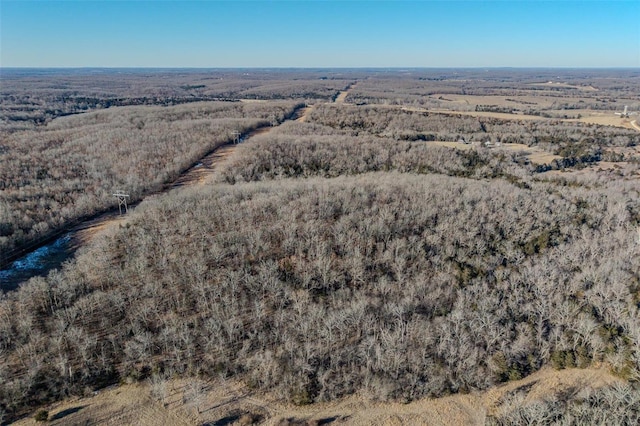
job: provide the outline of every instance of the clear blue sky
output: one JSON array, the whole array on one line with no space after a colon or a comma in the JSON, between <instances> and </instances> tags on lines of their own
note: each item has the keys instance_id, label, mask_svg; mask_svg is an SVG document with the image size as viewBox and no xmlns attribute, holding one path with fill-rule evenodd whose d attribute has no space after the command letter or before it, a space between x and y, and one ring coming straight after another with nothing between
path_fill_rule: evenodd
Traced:
<instances>
[{"instance_id":1,"label":"clear blue sky","mask_svg":"<svg viewBox=\"0 0 640 426\"><path fill-rule=\"evenodd\" d=\"M640 67L640 0L626 1L296 1L58 1L0 0L0 66L7 67L500 67Z\"/></svg>"}]
</instances>

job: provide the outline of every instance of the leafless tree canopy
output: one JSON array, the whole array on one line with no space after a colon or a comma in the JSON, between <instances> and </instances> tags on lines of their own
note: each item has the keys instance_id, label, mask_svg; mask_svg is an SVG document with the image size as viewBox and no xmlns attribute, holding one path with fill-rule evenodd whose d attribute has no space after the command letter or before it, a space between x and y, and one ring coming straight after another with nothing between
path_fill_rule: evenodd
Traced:
<instances>
[{"instance_id":1,"label":"leafless tree canopy","mask_svg":"<svg viewBox=\"0 0 640 426\"><path fill-rule=\"evenodd\" d=\"M516 399L502 402L500 412L488 420L493 424L582 424L590 421L635 424L640 410L636 383L640 377L640 202L638 134L631 130L557 121L529 122L408 111L376 105L317 105L304 122L288 122L241 145L220 170L212 184L142 201L125 226L114 228L81 249L62 269L24 283L18 290L0 295L0 408L13 417L29 407L124 379L151 378L155 397L162 400L164 380L175 375L236 377L256 389L268 389L297 404L331 400L358 392L374 398L405 400L482 389L527 376L545 366L568 368L606 365L627 384L616 387L552 397L532 405ZM108 189L123 184L138 198L162 185L206 152L229 139L231 130L247 130L274 119L281 123L299 101L259 103L208 102L174 106L132 106L106 109L54 120L46 125L3 133L0 154L0 243L3 250L31 236L108 205ZM400 88L423 83L423 98L433 85L441 92L449 85L467 91L474 83L438 80L436 70L420 76L425 79L392 78L381 71L366 78L352 74L358 81L350 97L375 87L412 101ZM524 154L479 146L456 149L433 144L462 137L470 141L517 142L558 153L563 160L542 168L531 163ZM575 85L601 85L603 92L637 96L637 80L619 74L620 88L600 75L587 74L569 82ZM477 92L517 91L547 75L509 75L478 83ZM263 81L255 93L274 89ZM604 158L614 166L598 172Z\"/></svg>"},{"instance_id":2,"label":"leafless tree canopy","mask_svg":"<svg viewBox=\"0 0 640 426\"><path fill-rule=\"evenodd\" d=\"M46 126L3 135L0 154L0 262L23 244L42 237L80 218L94 214L113 206L116 201L112 194L115 188L125 188L134 201L149 193L160 189L164 183L173 181L179 174L212 149L232 140L234 131L246 132L259 126L281 121L290 114L296 104L290 101L248 104L239 102L195 103L171 107L123 107L60 118Z\"/></svg>"}]
</instances>

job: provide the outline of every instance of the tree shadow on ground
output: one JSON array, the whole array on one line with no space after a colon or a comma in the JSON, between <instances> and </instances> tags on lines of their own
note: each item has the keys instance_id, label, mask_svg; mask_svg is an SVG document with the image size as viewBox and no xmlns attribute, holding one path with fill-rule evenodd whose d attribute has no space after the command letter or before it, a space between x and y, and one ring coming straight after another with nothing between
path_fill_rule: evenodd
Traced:
<instances>
[{"instance_id":1,"label":"tree shadow on ground","mask_svg":"<svg viewBox=\"0 0 640 426\"><path fill-rule=\"evenodd\" d=\"M240 417L240 414L232 414L218 420L212 422L208 422L202 425L203 426L225 426L230 425L237 421Z\"/></svg>"},{"instance_id":2,"label":"tree shadow on ground","mask_svg":"<svg viewBox=\"0 0 640 426\"><path fill-rule=\"evenodd\" d=\"M52 416L49 420L52 421L58 420L75 413L78 412L86 407L87 406L76 406L78 407L74 407L63 410L59 412Z\"/></svg>"}]
</instances>

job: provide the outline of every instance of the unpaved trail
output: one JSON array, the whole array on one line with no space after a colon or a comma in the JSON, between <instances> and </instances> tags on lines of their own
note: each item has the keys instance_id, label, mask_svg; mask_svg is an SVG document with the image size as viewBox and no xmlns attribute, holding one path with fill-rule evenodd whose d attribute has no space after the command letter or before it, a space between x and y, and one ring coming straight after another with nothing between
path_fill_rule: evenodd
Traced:
<instances>
[{"instance_id":1,"label":"unpaved trail","mask_svg":"<svg viewBox=\"0 0 640 426\"><path fill-rule=\"evenodd\" d=\"M51 246L57 246L58 242L63 241L61 248L54 250L47 250L47 254L37 259L38 265L33 268L14 268L15 263L8 265L7 269L2 269L0 277L0 291L7 291L15 289L23 282L34 276L44 275L51 269L57 268L81 246L91 241L95 236L116 225L126 222L128 215L120 215L118 211L111 211L99 214L92 218L70 226L55 236L47 239L47 243L35 246L18 260L26 258L36 251ZM194 165L185 171L174 181L165 185L163 191L147 194L142 200L159 196L181 189L205 184L213 174L218 165L234 152L237 144L227 143L216 148L202 158ZM270 132L275 127L269 126L263 126L246 134L240 139L244 142L258 135ZM302 108L298 108L291 116L283 121L298 120L306 115ZM141 201L128 205L130 211L134 209Z\"/></svg>"},{"instance_id":2,"label":"unpaved trail","mask_svg":"<svg viewBox=\"0 0 640 426\"><path fill-rule=\"evenodd\" d=\"M152 397L152 386L147 383L131 384L108 388L86 398L73 398L47 407L53 420L51 425L82 424L104 425L108 424L149 426L160 425L238 424L241 416L251 414L261 418L265 425L287 424L283 419L293 419L303 424L378 425L408 425L423 424L449 426L458 425L483 425L489 415L496 414L504 401L517 396L527 403L562 393L572 388L597 388L611 385L622 380L611 375L605 367L596 368L557 370L545 368L521 380L511 382L482 391L437 398L425 398L405 404L394 402L378 402L364 396L354 395L330 402L299 406L286 403L271 395L252 391L237 381L220 379L202 383L204 391L198 401L190 400L188 392L190 379L178 379L165 382L163 396ZM34 419L25 419L15 423L19 425L36 425Z\"/></svg>"},{"instance_id":3,"label":"unpaved trail","mask_svg":"<svg viewBox=\"0 0 640 426\"><path fill-rule=\"evenodd\" d=\"M336 97L335 102L335 103L342 104L344 103L347 96L348 96L349 92L350 91L347 90L340 92L338 96Z\"/></svg>"},{"instance_id":4,"label":"unpaved trail","mask_svg":"<svg viewBox=\"0 0 640 426\"><path fill-rule=\"evenodd\" d=\"M315 106L307 106L301 110L301 115L294 121L302 123L306 121L313 110Z\"/></svg>"},{"instance_id":5,"label":"unpaved trail","mask_svg":"<svg viewBox=\"0 0 640 426\"><path fill-rule=\"evenodd\" d=\"M635 130L640 131L640 127L637 123L637 120L633 120L635 121L631 121L630 124Z\"/></svg>"},{"instance_id":6,"label":"unpaved trail","mask_svg":"<svg viewBox=\"0 0 640 426\"><path fill-rule=\"evenodd\" d=\"M149 194L145 199L151 197L166 194L184 188L204 184L213 173L216 167L235 151L237 145L231 145L227 144L219 147L203 158L195 165L180 175L174 182L169 185L167 189L158 194ZM92 240L95 236L116 225L124 223L128 218L127 214L122 215L117 212L107 212L73 227L69 231L69 235L71 235L70 250L74 251L82 245L86 244ZM139 203L135 203L129 206L129 211L134 210Z\"/></svg>"},{"instance_id":7,"label":"unpaved trail","mask_svg":"<svg viewBox=\"0 0 640 426\"><path fill-rule=\"evenodd\" d=\"M347 86L345 90L340 92L336 98L335 97L334 103L340 104L344 104L346 99L350 92L357 84L357 82Z\"/></svg>"},{"instance_id":8,"label":"unpaved trail","mask_svg":"<svg viewBox=\"0 0 640 426\"><path fill-rule=\"evenodd\" d=\"M203 184L212 173L216 166L234 152L237 146L238 145L223 145L211 153L200 160L200 162L182 174L171 186L171 190L182 187L200 184Z\"/></svg>"},{"instance_id":9,"label":"unpaved trail","mask_svg":"<svg viewBox=\"0 0 640 426\"><path fill-rule=\"evenodd\" d=\"M216 168L230 156L236 149L239 144L226 144L217 148L203 158L196 164L181 174L166 190L162 191L159 195L167 194L181 189L205 184L212 176ZM88 242L98 234L112 226L122 222L126 219L126 215L120 215L117 213L107 213L97 218L89 224L84 224L79 227L78 244L84 244ZM243 143L253 137L270 132L274 127L267 126L249 132L243 139Z\"/></svg>"}]
</instances>

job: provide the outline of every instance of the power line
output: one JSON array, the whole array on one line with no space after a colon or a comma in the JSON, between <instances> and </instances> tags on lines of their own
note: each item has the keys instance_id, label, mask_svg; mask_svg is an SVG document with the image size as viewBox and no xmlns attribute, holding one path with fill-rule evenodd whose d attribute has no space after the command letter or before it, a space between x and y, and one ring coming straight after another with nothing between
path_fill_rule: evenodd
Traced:
<instances>
[{"instance_id":1,"label":"power line","mask_svg":"<svg viewBox=\"0 0 640 426\"><path fill-rule=\"evenodd\" d=\"M119 211L122 216L122 208L124 205L125 214L128 213L127 198L129 198L129 194L125 194L123 190L116 190L116 193L112 194L118 198L119 206Z\"/></svg>"},{"instance_id":2,"label":"power line","mask_svg":"<svg viewBox=\"0 0 640 426\"><path fill-rule=\"evenodd\" d=\"M233 143L236 144L240 143L240 138L241 134L238 130L232 132L233 139Z\"/></svg>"}]
</instances>

